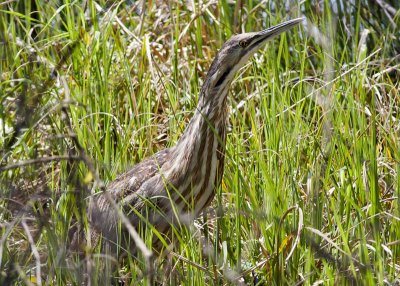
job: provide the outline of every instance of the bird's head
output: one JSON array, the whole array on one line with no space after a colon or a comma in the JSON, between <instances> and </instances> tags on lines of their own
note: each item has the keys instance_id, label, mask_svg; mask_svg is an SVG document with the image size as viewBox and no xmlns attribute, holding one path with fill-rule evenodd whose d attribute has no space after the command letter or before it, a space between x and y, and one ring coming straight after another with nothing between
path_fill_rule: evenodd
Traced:
<instances>
[{"instance_id":1,"label":"bird's head","mask_svg":"<svg viewBox=\"0 0 400 286\"><path fill-rule=\"evenodd\" d=\"M297 25L302 22L305 18L299 18L290 20L259 32L255 32L239 34L232 36L222 47L216 56L210 68L208 76L210 80L209 87L216 88L227 86L232 79L234 75L240 68L244 66L248 59L268 41L280 34Z\"/></svg>"}]
</instances>

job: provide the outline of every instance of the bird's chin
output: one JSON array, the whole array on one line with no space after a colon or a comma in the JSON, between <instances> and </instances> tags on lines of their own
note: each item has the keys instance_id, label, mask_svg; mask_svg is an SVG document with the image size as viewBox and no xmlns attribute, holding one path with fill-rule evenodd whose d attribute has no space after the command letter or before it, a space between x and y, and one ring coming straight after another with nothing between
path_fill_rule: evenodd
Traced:
<instances>
[{"instance_id":1,"label":"bird's chin","mask_svg":"<svg viewBox=\"0 0 400 286\"><path fill-rule=\"evenodd\" d=\"M238 69L242 68L248 61L250 57L252 57L258 49L255 49L251 51L247 54L241 58L239 64L237 65ZM236 69L235 72L237 71Z\"/></svg>"}]
</instances>

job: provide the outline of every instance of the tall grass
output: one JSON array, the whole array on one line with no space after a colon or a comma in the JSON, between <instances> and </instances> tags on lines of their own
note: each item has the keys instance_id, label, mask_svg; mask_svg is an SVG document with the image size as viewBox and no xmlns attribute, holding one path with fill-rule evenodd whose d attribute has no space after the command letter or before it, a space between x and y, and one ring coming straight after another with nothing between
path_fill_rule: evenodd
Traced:
<instances>
[{"instance_id":1,"label":"tall grass","mask_svg":"<svg viewBox=\"0 0 400 286\"><path fill-rule=\"evenodd\" d=\"M6 1L0 5L1 46L0 51L0 90L1 198L0 281L2 285L61 285L87 283L104 286L102 263L106 257L97 250L88 249L84 257L78 258L68 253L68 232L76 221L86 224L86 198L99 187L98 182L107 183L135 163L176 142L194 111L202 81L217 50L232 34L260 30L289 18L304 16L308 19L305 27L293 29L270 43L241 70L234 81L229 99L231 111L224 178L211 207L193 224L176 229L174 239L180 243L149 264L143 256L127 257L114 274L126 285L161 283L176 285L230 284L279 285L398 285L400 281L400 145L399 4L395 1L303 1L299 3L283 1L220 1L211 2L145 1L136 3L99 1Z\"/></svg>"}]
</instances>

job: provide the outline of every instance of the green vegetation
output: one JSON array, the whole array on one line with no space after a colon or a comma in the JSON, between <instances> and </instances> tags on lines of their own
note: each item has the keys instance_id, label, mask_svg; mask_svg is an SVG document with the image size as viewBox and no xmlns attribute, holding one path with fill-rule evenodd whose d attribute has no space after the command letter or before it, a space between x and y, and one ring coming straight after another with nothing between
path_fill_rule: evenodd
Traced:
<instances>
[{"instance_id":1,"label":"green vegetation","mask_svg":"<svg viewBox=\"0 0 400 286\"><path fill-rule=\"evenodd\" d=\"M177 141L195 108L202 81L217 50L232 34L263 29L288 19L303 16L308 18L307 25L287 32L271 42L240 71L232 85L230 99L231 112L224 180L210 208L195 223L176 231L175 239L180 242L171 252L156 258L150 265L141 257L127 257L114 274L127 285L148 284L155 280L166 285L242 285L399 285L400 279L400 8L398 1L293 1L287 6L288 1L207 1L203 3L164 1L117 2L101 1L32 1L0 2L0 195L0 285L80 285L84 280L94 285L104 285L101 275L102 253L88 249L84 258L71 257L67 249L69 228L77 221L86 222L86 199L102 182L106 184L132 165Z\"/></svg>"}]
</instances>

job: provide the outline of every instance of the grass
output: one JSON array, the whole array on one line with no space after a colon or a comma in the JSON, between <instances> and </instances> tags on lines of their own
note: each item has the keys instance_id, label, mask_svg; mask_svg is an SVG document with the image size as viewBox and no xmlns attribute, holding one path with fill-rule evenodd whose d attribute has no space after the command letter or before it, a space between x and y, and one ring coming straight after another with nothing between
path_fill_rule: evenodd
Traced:
<instances>
[{"instance_id":1,"label":"grass","mask_svg":"<svg viewBox=\"0 0 400 286\"><path fill-rule=\"evenodd\" d=\"M202 4L173 2L141 3L78 1L10 1L0 4L1 47L0 52L0 91L1 197L0 282L4 285L79 285L85 278L93 285L104 285L101 274L102 254L88 250L84 260L65 261L68 231L74 221L86 219L85 199L99 181L108 182L135 163L176 142L195 109L202 81L218 48L234 33L258 30L301 15L308 18L307 26L289 31L267 45L238 74L232 85L229 100L231 111L224 178L211 207L195 223L176 230L175 239L180 242L171 252L148 265L144 257L128 257L120 267L126 285L151 284L153 279L168 285L245 285L398 285L400 281L400 238L399 53L399 3L387 0L386 12L373 1L302 2L288 7L279 1L274 4L249 0L236 3L221 0ZM91 262L91 270L84 279L81 268Z\"/></svg>"}]
</instances>

